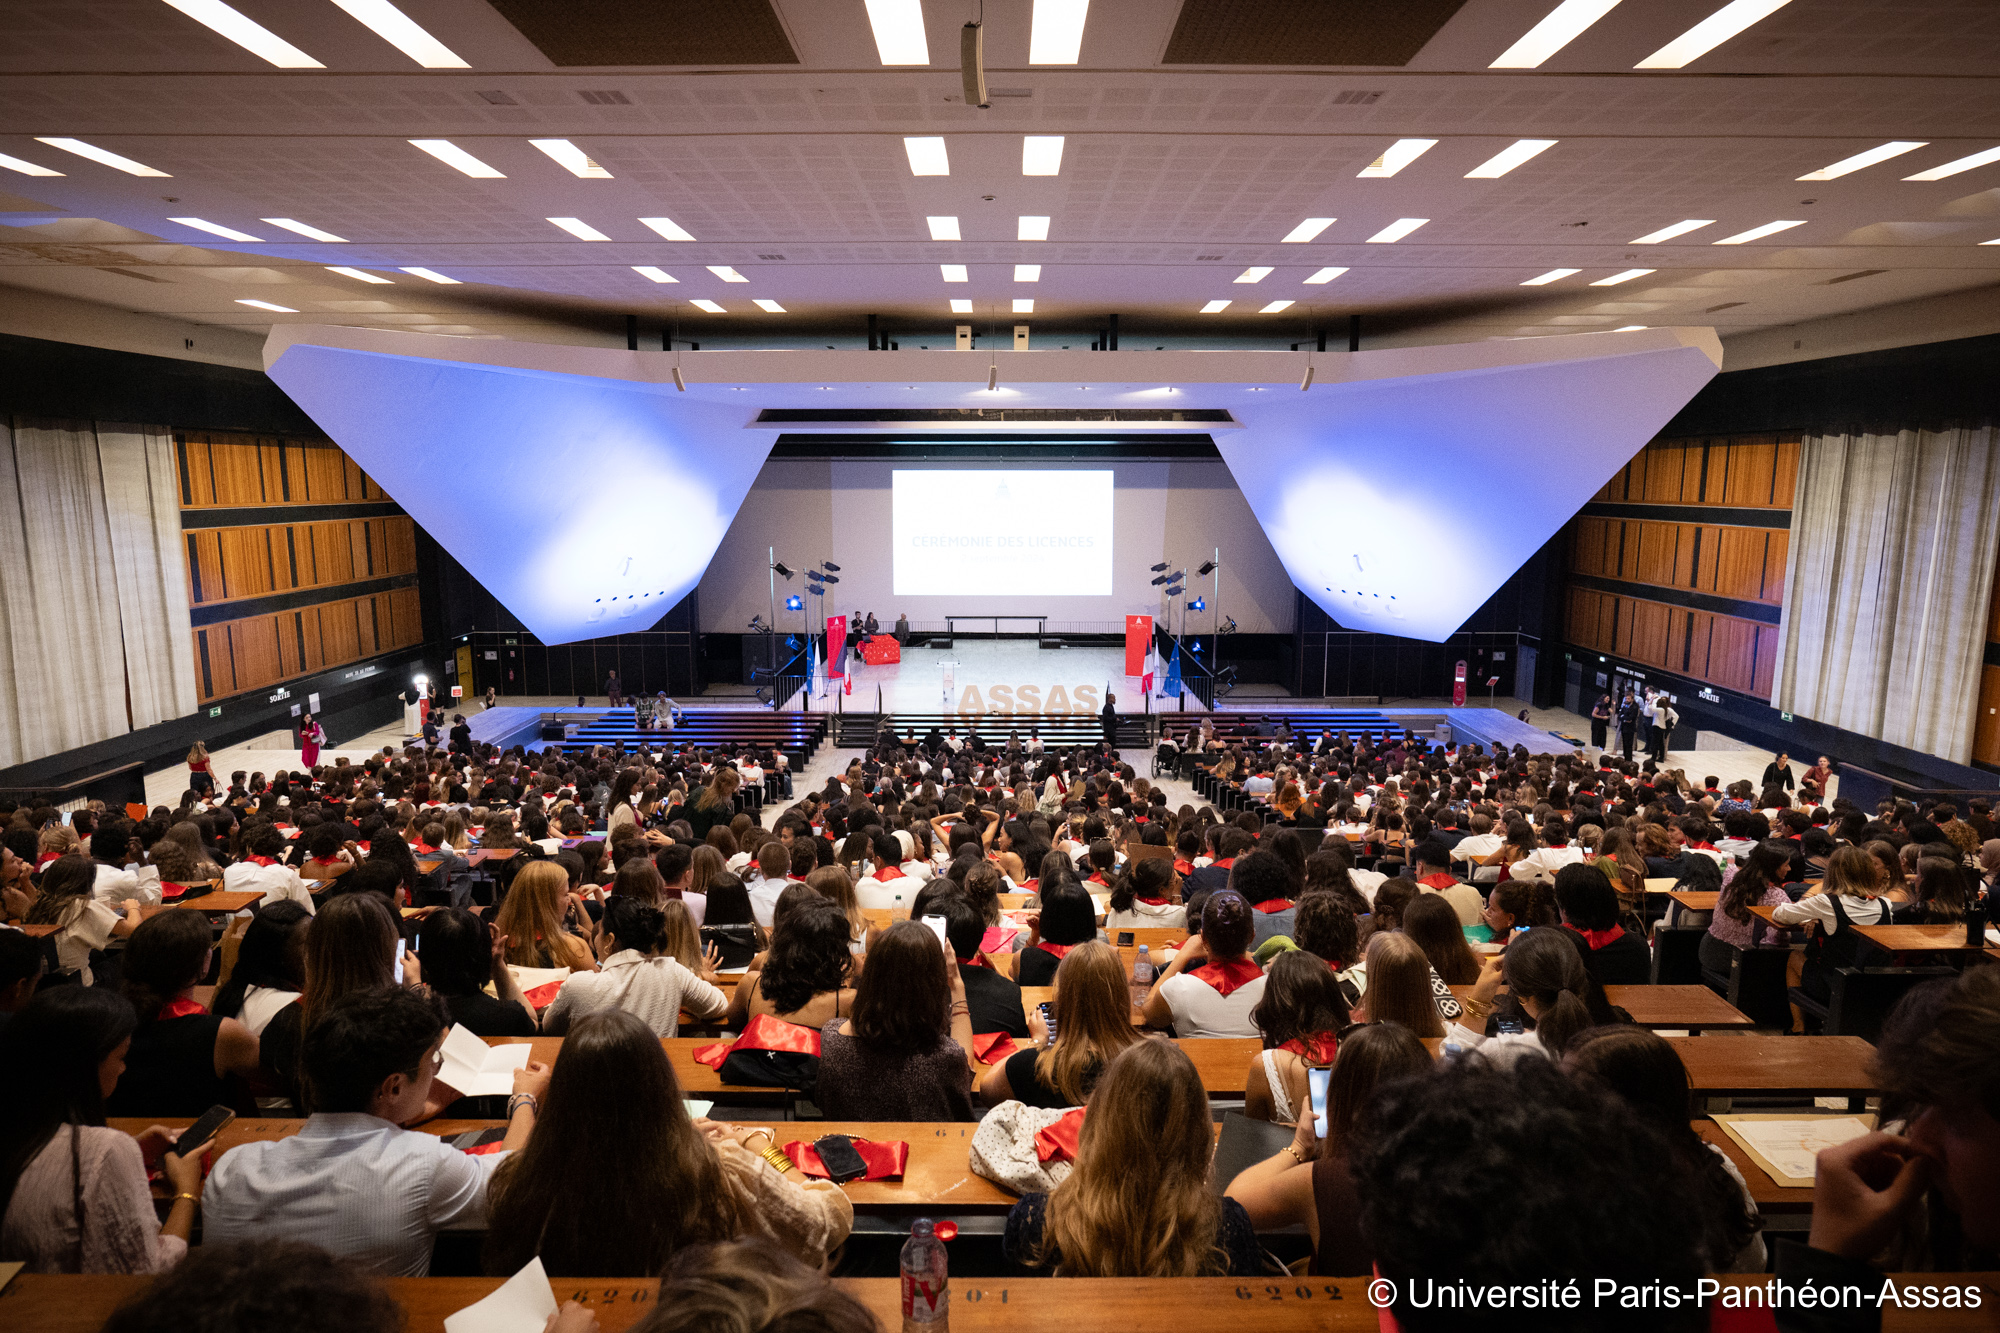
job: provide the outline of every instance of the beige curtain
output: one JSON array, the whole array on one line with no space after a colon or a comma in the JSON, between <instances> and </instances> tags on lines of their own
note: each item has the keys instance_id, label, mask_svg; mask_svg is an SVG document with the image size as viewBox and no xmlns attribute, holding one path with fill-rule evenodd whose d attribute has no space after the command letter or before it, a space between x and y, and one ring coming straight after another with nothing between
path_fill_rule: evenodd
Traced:
<instances>
[{"instance_id":1,"label":"beige curtain","mask_svg":"<svg viewBox=\"0 0 2000 1333\"><path fill-rule=\"evenodd\" d=\"M1778 709L1965 764L1971 757L1987 612L2000 536L2000 434L1987 428L1805 438L1802 444L1773 702Z\"/></svg>"},{"instance_id":2,"label":"beige curtain","mask_svg":"<svg viewBox=\"0 0 2000 1333\"><path fill-rule=\"evenodd\" d=\"M157 429L18 419L0 428L0 482L9 488L0 510L0 740L0 767L23 763L196 711L197 698L189 654L190 631L171 441Z\"/></svg>"}]
</instances>

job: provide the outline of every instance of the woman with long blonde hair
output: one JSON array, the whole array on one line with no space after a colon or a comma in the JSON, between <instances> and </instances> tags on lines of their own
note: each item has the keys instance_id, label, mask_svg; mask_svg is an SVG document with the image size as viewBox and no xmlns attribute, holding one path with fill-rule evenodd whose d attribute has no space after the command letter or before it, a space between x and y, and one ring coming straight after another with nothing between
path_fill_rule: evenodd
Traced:
<instances>
[{"instance_id":1,"label":"woman with long blonde hair","mask_svg":"<svg viewBox=\"0 0 2000 1333\"><path fill-rule=\"evenodd\" d=\"M1030 1106L1055 1108L1084 1105L1106 1067L1131 1046L1145 1040L1143 1031L1132 1024L1129 982L1117 950L1095 940L1070 948L1056 969L1052 1010L1055 1020L1053 1036L1038 1011L1028 1021L1038 1047L1018 1052L986 1074L980 1085L981 1097L990 1106L1012 1098Z\"/></svg>"},{"instance_id":2,"label":"woman with long blonde hair","mask_svg":"<svg viewBox=\"0 0 2000 1333\"><path fill-rule=\"evenodd\" d=\"M806 886L839 906L849 921L852 941L851 950L859 952L868 932L868 922L859 902L853 881L847 871L838 865L815 868L805 879Z\"/></svg>"},{"instance_id":3,"label":"woman with long blonde hair","mask_svg":"<svg viewBox=\"0 0 2000 1333\"><path fill-rule=\"evenodd\" d=\"M1025 1194L1008 1215L1003 1247L1008 1259L1066 1277L1125 1277L1255 1276L1262 1271L1262 1254L1247 1214L1236 1201L1218 1198L1209 1186L1215 1134L1206 1092L1189 1056L1170 1043L1142 1039L1112 1062L1099 1082L1081 1127L1074 1169L1051 1194Z\"/></svg>"},{"instance_id":4,"label":"woman with long blonde hair","mask_svg":"<svg viewBox=\"0 0 2000 1333\"><path fill-rule=\"evenodd\" d=\"M715 881L728 875L726 861L718 849L704 843L693 848L689 865L689 877L684 893L702 896L705 902L711 886Z\"/></svg>"},{"instance_id":5,"label":"woman with long blonde hair","mask_svg":"<svg viewBox=\"0 0 2000 1333\"><path fill-rule=\"evenodd\" d=\"M495 925L496 932L508 938L507 961L512 965L546 969L568 967L576 971L596 971L590 942L570 932L566 924L571 902L567 872L555 861L534 861L520 867L500 908Z\"/></svg>"},{"instance_id":6,"label":"woman with long blonde hair","mask_svg":"<svg viewBox=\"0 0 2000 1333\"><path fill-rule=\"evenodd\" d=\"M1367 986L1363 1001L1367 1022L1399 1022L1421 1037L1443 1037L1446 1031L1432 990L1430 961L1421 946L1399 930L1372 934L1367 947Z\"/></svg>"}]
</instances>

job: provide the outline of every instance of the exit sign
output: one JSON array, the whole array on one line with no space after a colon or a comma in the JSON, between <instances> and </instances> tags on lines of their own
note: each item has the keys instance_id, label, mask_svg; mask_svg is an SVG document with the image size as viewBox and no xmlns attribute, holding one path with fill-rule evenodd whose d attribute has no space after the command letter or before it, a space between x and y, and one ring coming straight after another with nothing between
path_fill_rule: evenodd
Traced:
<instances>
[{"instance_id":1,"label":"exit sign","mask_svg":"<svg viewBox=\"0 0 2000 1333\"><path fill-rule=\"evenodd\" d=\"M208 711L208 716L212 718L220 717L223 709L219 706L212 706Z\"/></svg>"}]
</instances>

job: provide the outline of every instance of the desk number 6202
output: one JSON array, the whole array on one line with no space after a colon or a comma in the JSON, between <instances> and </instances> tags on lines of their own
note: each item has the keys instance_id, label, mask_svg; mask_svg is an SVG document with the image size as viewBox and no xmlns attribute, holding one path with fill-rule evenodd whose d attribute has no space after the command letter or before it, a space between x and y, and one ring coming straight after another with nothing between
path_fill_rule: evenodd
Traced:
<instances>
[{"instance_id":1,"label":"desk number 6202","mask_svg":"<svg viewBox=\"0 0 2000 1333\"><path fill-rule=\"evenodd\" d=\"M1273 1301L1282 1301L1288 1299L1309 1300L1324 1295L1326 1299L1337 1300L1343 1299L1338 1285L1329 1284L1317 1289L1301 1283L1288 1291L1278 1285L1266 1285L1259 1290L1244 1286L1236 1287L1236 1295L1239 1300L1267 1299Z\"/></svg>"}]
</instances>

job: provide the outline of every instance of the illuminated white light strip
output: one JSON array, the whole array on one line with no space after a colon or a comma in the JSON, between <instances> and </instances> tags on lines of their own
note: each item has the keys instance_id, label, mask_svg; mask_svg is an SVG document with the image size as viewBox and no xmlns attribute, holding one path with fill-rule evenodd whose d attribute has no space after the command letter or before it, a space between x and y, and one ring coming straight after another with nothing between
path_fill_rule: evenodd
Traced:
<instances>
[{"instance_id":1,"label":"illuminated white light strip","mask_svg":"<svg viewBox=\"0 0 2000 1333\"><path fill-rule=\"evenodd\" d=\"M1617 285L1658 271L1650 268L1637 268L1623 271L1605 278L1594 281L1589 285L1596 286L1608 286Z\"/></svg>"},{"instance_id":2,"label":"illuminated white light strip","mask_svg":"<svg viewBox=\"0 0 2000 1333\"><path fill-rule=\"evenodd\" d=\"M1611 331L1616 332L1645 331L1649 326L1641 325L1629 325L1623 326Z\"/></svg>"},{"instance_id":3,"label":"illuminated white light strip","mask_svg":"<svg viewBox=\"0 0 2000 1333\"><path fill-rule=\"evenodd\" d=\"M1635 69L1679 69L1734 37L1784 6L1790 0L1732 0L1720 9L1635 65Z\"/></svg>"},{"instance_id":4,"label":"illuminated white light strip","mask_svg":"<svg viewBox=\"0 0 2000 1333\"><path fill-rule=\"evenodd\" d=\"M238 298L236 303L276 313L299 313L296 309L256 299L244 298Z\"/></svg>"},{"instance_id":5,"label":"illuminated white light strip","mask_svg":"<svg viewBox=\"0 0 2000 1333\"><path fill-rule=\"evenodd\" d=\"M632 267L634 271L656 283L667 284L677 283L678 280L657 266L642 265Z\"/></svg>"},{"instance_id":6,"label":"illuminated white light strip","mask_svg":"<svg viewBox=\"0 0 2000 1333\"><path fill-rule=\"evenodd\" d=\"M1217 313L1227 308L1232 302L1228 300L1219 299L1207 302L1201 309L1200 313Z\"/></svg>"},{"instance_id":7,"label":"illuminated white light strip","mask_svg":"<svg viewBox=\"0 0 2000 1333\"><path fill-rule=\"evenodd\" d=\"M1465 179L1495 179L1503 176L1555 145L1559 141L1551 139L1520 139L1466 174Z\"/></svg>"},{"instance_id":8,"label":"illuminated white light strip","mask_svg":"<svg viewBox=\"0 0 2000 1333\"><path fill-rule=\"evenodd\" d=\"M1668 226L1634 239L1630 244L1653 244L1662 243L1701 228L1712 225L1715 220L1689 219Z\"/></svg>"},{"instance_id":9,"label":"illuminated white light strip","mask_svg":"<svg viewBox=\"0 0 2000 1333\"><path fill-rule=\"evenodd\" d=\"M346 266L327 266L329 271L343 275L366 283L378 285L391 285L393 280L359 269Z\"/></svg>"},{"instance_id":10,"label":"illuminated white light strip","mask_svg":"<svg viewBox=\"0 0 2000 1333\"><path fill-rule=\"evenodd\" d=\"M636 220L669 241L692 241L696 239L671 219L663 217L638 218Z\"/></svg>"},{"instance_id":11,"label":"illuminated white light strip","mask_svg":"<svg viewBox=\"0 0 2000 1333\"><path fill-rule=\"evenodd\" d=\"M774 300L763 298L755 298L752 303L760 309L770 313L786 313L784 307Z\"/></svg>"},{"instance_id":12,"label":"illuminated white light strip","mask_svg":"<svg viewBox=\"0 0 2000 1333\"><path fill-rule=\"evenodd\" d=\"M1033 313L1035 305L1034 298L1013 298L1012 303L1012 313L1019 314Z\"/></svg>"},{"instance_id":13,"label":"illuminated white light strip","mask_svg":"<svg viewBox=\"0 0 2000 1333\"><path fill-rule=\"evenodd\" d=\"M1746 243L1805 224L1803 220L1784 220L1774 222L1714 241L1713 245L1737 245Z\"/></svg>"},{"instance_id":14,"label":"illuminated white light strip","mask_svg":"<svg viewBox=\"0 0 2000 1333\"><path fill-rule=\"evenodd\" d=\"M1527 280L1519 285L1534 286L1546 285L1581 272L1579 268L1558 268L1549 271L1537 277Z\"/></svg>"},{"instance_id":15,"label":"illuminated white light strip","mask_svg":"<svg viewBox=\"0 0 2000 1333\"><path fill-rule=\"evenodd\" d=\"M1395 142L1376 160L1356 174L1362 178L1383 178L1392 177L1435 145L1438 141L1434 139L1416 138L1405 138Z\"/></svg>"},{"instance_id":16,"label":"illuminated white light strip","mask_svg":"<svg viewBox=\"0 0 2000 1333\"><path fill-rule=\"evenodd\" d=\"M746 283L750 280L736 271L732 266L724 265L707 265L707 269L717 277L727 282L736 283Z\"/></svg>"},{"instance_id":17,"label":"illuminated white light strip","mask_svg":"<svg viewBox=\"0 0 2000 1333\"><path fill-rule=\"evenodd\" d=\"M955 298L950 301L951 312L957 314L969 314L973 312L973 302L969 299Z\"/></svg>"},{"instance_id":18,"label":"illuminated white light strip","mask_svg":"<svg viewBox=\"0 0 2000 1333\"><path fill-rule=\"evenodd\" d=\"M584 151L568 139L530 139L530 144L542 152L578 178L595 179L613 179L612 174L588 156Z\"/></svg>"},{"instance_id":19,"label":"illuminated white light strip","mask_svg":"<svg viewBox=\"0 0 2000 1333\"><path fill-rule=\"evenodd\" d=\"M968 266L961 264L941 264L940 267L943 281L950 283L960 283L969 281Z\"/></svg>"},{"instance_id":20,"label":"illuminated white light strip","mask_svg":"<svg viewBox=\"0 0 2000 1333\"><path fill-rule=\"evenodd\" d=\"M279 68L325 68L320 62L220 0L165 0L169 6Z\"/></svg>"},{"instance_id":21,"label":"illuminated white light strip","mask_svg":"<svg viewBox=\"0 0 2000 1333\"><path fill-rule=\"evenodd\" d=\"M705 299L695 299L690 304L709 313L724 313L724 308L713 300Z\"/></svg>"},{"instance_id":22,"label":"illuminated white light strip","mask_svg":"<svg viewBox=\"0 0 2000 1333\"><path fill-rule=\"evenodd\" d=\"M1311 242L1337 219L1329 218L1309 218L1304 220L1282 239L1282 243L1302 243Z\"/></svg>"},{"instance_id":23,"label":"illuminated white light strip","mask_svg":"<svg viewBox=\"0 0 2000 1333\"><path fill-rule=\"evenodd\" d=\"M113 168L134 176L160 178L172 178L169 174L75 138L37 136L37 141Z\"/></svg>"},{"instance_id":24,"label":"illuminated white light strip","mask_svg":"<svg viewBox=\"0 0 2000 1333\"><path fill-rule=\"evenodd\" d=\"M1907 181L1936 181L2000 160L2000 146L1957 159L1926 171L1902 178Z\"/></svg>"},{"instance_id":25,"label":"illuminated white light strip","mask_svg":"<svg viewBox=\"0 0 2000 1333\"><path fill-rule=\"evenodd\" d=\"M927 221L930 237L933 241L957 241L961 239L959 224L959 219L955 216L928 216Z\"/></svg>"},{"instance_id":26,"label":"illuminated white light strip","mask_svg":"<svg viewBox=\"0 0 2000 1333\"><path fill-rule=\"evenodd\" d=\"M1275 270L1269 266L1252 266L1246 268L1233 282L1241 284L1253 284L1259 282Z\"/></svg>"},{"instance_id":27,"label":"illuminated white light strip","mask_svg":"<svg viewBox=\"0 0 2000 1333\"><path fill-rule=\"evenodd\" d=\"M1823 181L1836 179L1925 146L1928 141L1891 141L1833 163L1825 167L1795 178L1800 181Z\"/></svg>"},{"instance_id":28,"label":"illuminated white light strip","mask_svg":"<svg viewBox=\"0 0 2000 1333\"><path fill-rule=\"evenodd\" d=\"M1564 0L1559 5L1504 52L1488 67L1500 69L1535 69L1618 5L1619 0Z\"/></svg>"},{"instance_id":29,"label":"illuminated white light strip","mask_svg":"<svg viewBox=\"0 0 2000 1333\"><path fill-rule=\"evenodd\" d=\"M1367 239L1367 243L1395 243L1428 223L1429 219L1422 218L1401 218Z\"/></svg>"},{"instance_id":30,"label":"illuminated white light strip","mask_svg":"<svg viewBox=\"0 0 2000 1333\"><path fill-rule=\"evenodd\" d=\"M1049 232L1050 220L1049 216L1023 215L1018 217L1017 226L1017 241L1047 241Z\"/></svg>"},{"instance_id":31,"label":"illuminated white light strip","mask_svg":"<svg viewBox=\"0 0 2000 1333\"><path fill-rule=\"evenodd\" d=\"M1081 42L1087 18L1089 0L1034 0L1032 12L1029 60L1030 65L1073 65L1079 63Z\"/></svg>"},{"instance_id":32,"label":"illuminated white light strip","mask_svg":"<svg viewBox=\"0 0 2000 1333\"><path fill-rule=\"evenodd\" d=\"M229 227L193 217L172 217L167 220L177 224L239 242L259 242L260 238Z\"/></svg>"},{"instance_id":33,"label":"illuminated white light strip","mask_svg":"<svg viewBox=\"0 0 2000 1333\"><path fill-rule=\"evenodd\" d=\"M1028 176L1055 176L1059 174L1064 149L1065 135L1025 135L1023 139L1022 162L1022 174Z\"/></svg>"},{"instance_id":34,"label":"illuminated white light strip","mask_svg":"<svg viewBox=\"0 0 2000 1333\"><path fill-rule=\"evenodd\" d=\"M1288 299L1273 300L1262 308L1259 313L1275 313L1280 312L1292 305L1295 301Z\"/></svg>"},{"instance_id":35,"label":"illuminated white light strip","mask_svg":"<svg viewBox=\"0 0 2000 1333\"><path fill-rule=\"evenodd\" d=\"M452 278L425 267L406 266L399 270L442 285L460 285L460 280Z\"/></svg>"},{"instance_id":36,"label":"illuminated white light strip","mask_svg":"<svg viewBox=\"0 0 2000 1333\"><path fill-rule=\"evenodd\" d=\"M387 0L333 0L337 6L425 68L469 68L469 64Z\"/></svg>"},{"instance_id":37,"label":"illuminated white light strip","mask_svg":"<svg viewBox=\"0 0 2000 1333\"><path fill-rule=\"evenodd\" d=\"M886 66L929 64L929 56L921 0L866 0L866 9L881 63Z\"/></svg>"},{"instance_id":38,"label":"illuminated white light strip","mask_svg":"<svg viewBox=\"0 0 2000 1333\"><path fill-rule=\"evenodd\" d=\"M1348 271L1348 267L1342 266L1331 266L1321 268L1303 281L1308 285L1321 285L1331 281Z\"/></svg>"},{"instance_id":39,"label":"illuminated white light strip","mask_svg":"<svg viewBox=\"0 0 2000 1333\"><path fill-rule=\"evenodd\" d=\"M940 136L906 136L903 141L910 169L914 176L949 176L950 172L946 140Z\"/></svg>"},{"instance_id":40,"label":"illuminated white light strip","mask_svg":"<svg viewBox=\"0 0 2000 1333\"><path fill-rule=\"evenodd\" d=\"M64 173L0 153L0 167L34 177L63 177Z\"/></svg>"},{"instance_id":41,"label":"illuminated white light strip","mask_svg":"<svg viewBox=\"0 0 2000 1333\"><path fill-rule=\"evenodd\" d=\"M575 217L548 217L547 221L580 240L589 241L610 241L610 237L604 233Z\"/></svg>"},{"instance_id":42,"label":"illuminated white light strip","mask_svg":"<svg viewBox=\"0 0 2000 1333\"><path fill-rule=\"evenodd\" d=\"M506 179L504 174L447 140L441 139L413 139L408 141L414 146L468 176L483 179Z\"/></svg>"},{"instance_id":43,"label":"illuminated white light strip","mask_svg":"<svg viewBox=\"0 0 2000 1333\"><path fill-rule=\"evenodd\" d=\"M317 241L328 243L347 243L345 238L290 218L262 218L263 222L295 233Z\"/></svg>"},{"instance_id":44,"label":"illuminated white light strip","mask_svg":"<svg viewBox=\"0 0 2000 1333\"><path fill-rule=\"evenodd\" d=\"M1016 264L1014 268L1014 274L1013 281L1018 282L1039 282L1042 265L1036 264Z\"/></svg>"}]
</instances>

